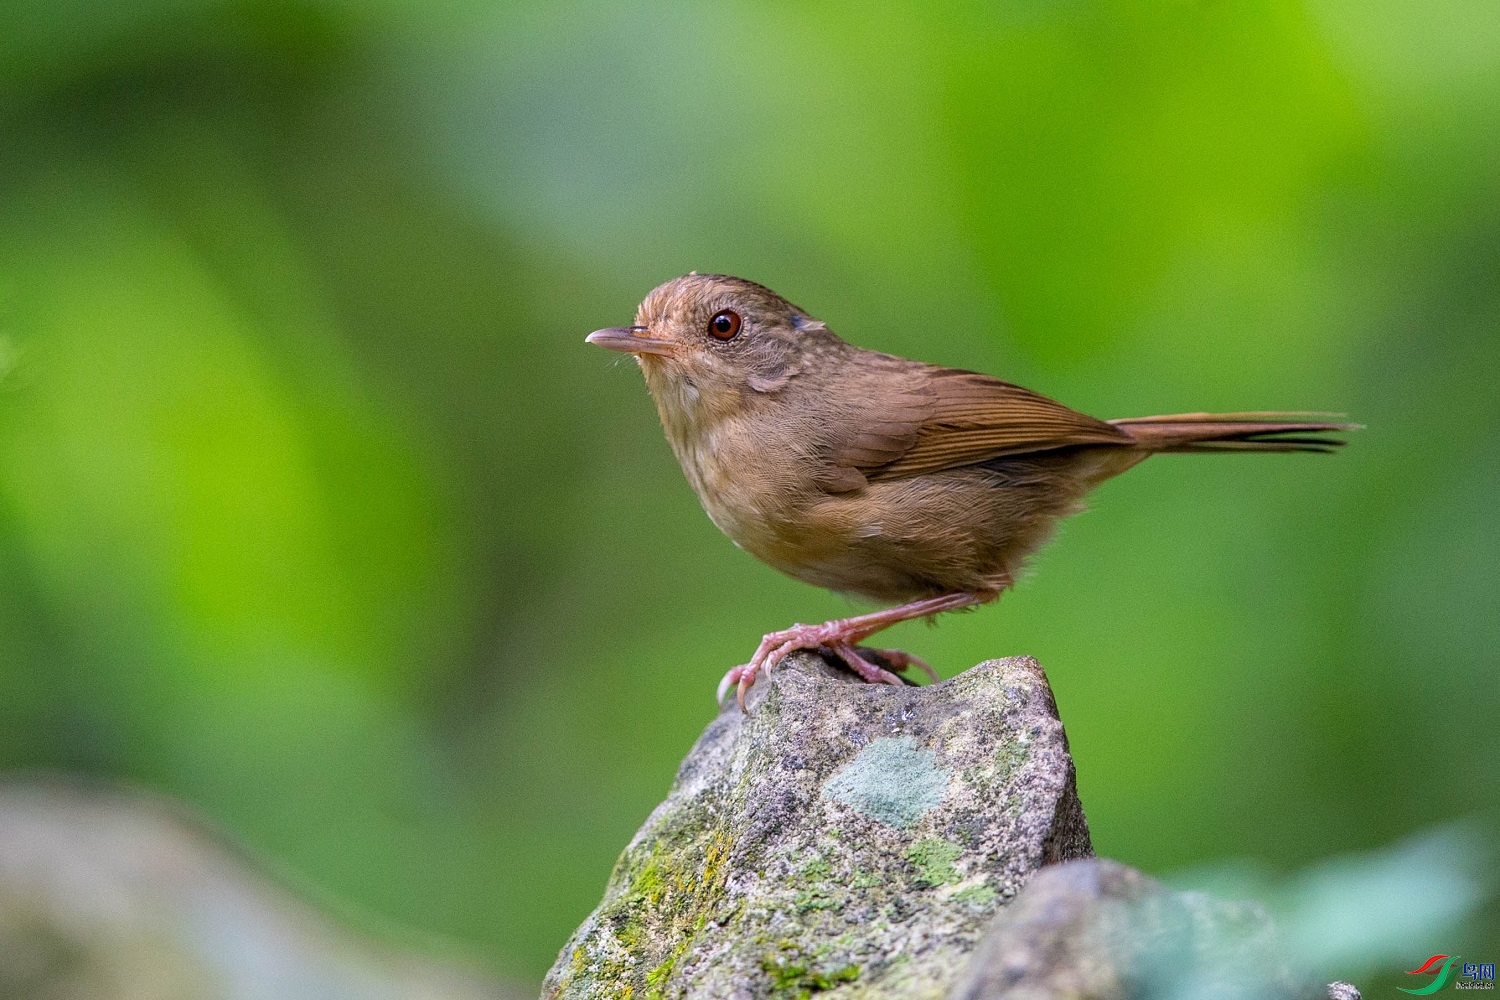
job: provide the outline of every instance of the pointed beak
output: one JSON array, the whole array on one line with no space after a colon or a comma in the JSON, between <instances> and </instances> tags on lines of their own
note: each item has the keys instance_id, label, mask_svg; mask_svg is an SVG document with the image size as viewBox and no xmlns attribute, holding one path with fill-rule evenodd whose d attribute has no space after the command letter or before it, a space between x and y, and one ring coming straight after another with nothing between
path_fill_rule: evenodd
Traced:
<instances>
[{"instance_id":1,"label":"pointed beak","mask_svg":"<svg viewBox=\"0 0 1500 1000\"><path fill-rule=\"evenodd\" d=\"M626 327L608 328L595 331L586 337L586 342L612 350L636 354L668 355L676 352L673 343L646 335L649 328L638 326Z\"/></svg>"}]
</instances>

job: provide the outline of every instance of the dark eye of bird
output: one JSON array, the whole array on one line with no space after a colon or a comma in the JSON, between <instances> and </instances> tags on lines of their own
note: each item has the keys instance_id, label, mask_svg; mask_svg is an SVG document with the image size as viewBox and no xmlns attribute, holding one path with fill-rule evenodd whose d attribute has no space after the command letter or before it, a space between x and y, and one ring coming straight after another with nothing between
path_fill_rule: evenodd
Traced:
<instances>
[{"instance_id":1,"label":"dark eye of bird","mask_svg":"<svg viewBox=\"0 0 1500 1000\"><path fill-rule=\"evenodd\" d=\"M741 330L741 319L737 312L726 310L718 313L709 321L708 330L715 338L725 341L732 340Z\"/></svg>"}]
</instances>

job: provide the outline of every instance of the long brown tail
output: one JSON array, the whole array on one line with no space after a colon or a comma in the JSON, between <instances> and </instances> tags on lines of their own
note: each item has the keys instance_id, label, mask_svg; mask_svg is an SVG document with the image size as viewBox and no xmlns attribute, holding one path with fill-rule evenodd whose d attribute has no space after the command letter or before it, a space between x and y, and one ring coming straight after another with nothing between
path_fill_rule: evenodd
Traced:
<instances>
[{"instance_id":1,"label":"long brown tail","mask_svg":"<svg viewBox=\"0 0 1500 1000\"><path fill-rule=\"evenodd\" d=\"M1163 453L1237 451L1285 452L1330 452L1346 444L1344 440L1326 435L1360 429L1361 425L1313 418L1329 418L1339 414L1284 412L1250 412L1221 414L1197 413L1118 419L1108 422L1127 433L1144 448Z\"/></svg>"}]
</instances>

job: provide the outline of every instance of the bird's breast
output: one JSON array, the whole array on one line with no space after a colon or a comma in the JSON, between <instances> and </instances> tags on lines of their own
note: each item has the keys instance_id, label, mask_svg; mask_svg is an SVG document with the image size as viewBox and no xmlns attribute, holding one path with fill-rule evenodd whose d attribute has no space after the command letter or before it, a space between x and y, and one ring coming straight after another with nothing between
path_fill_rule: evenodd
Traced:
<instances>
[{"instance_id":1,"label":"bird's breast","mask_svg":"<svg viewBox=\"0 0 1500 1000\"><path fill-rule=\"evenodd\" d=\"M745 448L740 441L742 435L718 429L709 429L684 436L674 449L684 472L710 518L717 527L743 548L754 548L756 539L775 530L776 524L791 514L786 484L778 482L773 470L766 468L765 448Z\"/></svg>"},{"instance_id":2,"label":"bird's breast","mask_svg":"<svg viewBox=\"0 0 1500 1000\"><path fill-rule=\"evenodd\" d=\"M819 556L819 533L808 512L821 492L814 486L805 447L795 440L784 440L771 429L756 427L753 422L726 422L669 436L684 473L713 523L738 546L777 568L797 576L800 567Z\"/></svg>"}]
</instances>

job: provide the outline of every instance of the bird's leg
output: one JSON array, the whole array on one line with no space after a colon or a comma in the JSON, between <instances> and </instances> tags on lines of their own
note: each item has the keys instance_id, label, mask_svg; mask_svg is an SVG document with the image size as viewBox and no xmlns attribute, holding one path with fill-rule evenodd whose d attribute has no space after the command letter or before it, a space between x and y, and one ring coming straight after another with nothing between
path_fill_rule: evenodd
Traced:
<instances>
[{"instance_id":1,"label":"bird's leg","mask_svg":"<svg viewBox=\"0 0 1500 1000\"><path fill-rule=\"evenodd\" d=\"M982 597L960 592L920 600L868 614L830 621L817 625L797 624L788 629L766 634L749 663L736 667L729 671L719 685L720 702L726 696L730 687L737 687L737 697L742 709L745 695L759 673L769 673L781 659L795 651L826 646L868 680L898 680L893 674L863 660L854 648L855 644L882 630L898 623L947 611L969 607L981 603ZM856 668L849 659L851 655L868 669ZM926 667L913 657L908 660Z\"/></svg>"}]
</instances>

